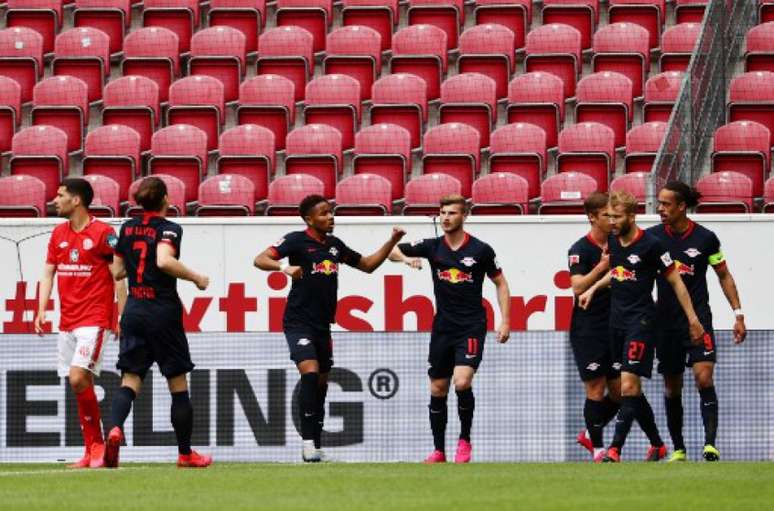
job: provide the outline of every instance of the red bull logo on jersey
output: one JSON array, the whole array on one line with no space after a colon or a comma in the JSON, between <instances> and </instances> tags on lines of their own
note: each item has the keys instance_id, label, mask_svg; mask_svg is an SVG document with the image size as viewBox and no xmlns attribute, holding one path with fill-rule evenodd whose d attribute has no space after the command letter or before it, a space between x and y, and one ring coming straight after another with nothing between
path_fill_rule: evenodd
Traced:
<instances>
[{"instance_id":1,"label":"red bull logo on jersey","mask_svg":"<svg viewBox=\"0 0 774 511\"><path fill-rule=\"evenodd\" d=\"M313 263L311 273L316 274L320 273L329 276L333 274L337 274L338 270L338 266L336 262L326 259L319 263Z\"/></svg>"},{"instance_id":2,"label":"red bull logo on jersey","mask_svg":"<svg viewBox=\"0 0 774 511\"><path fill-rule=\"evenodd\" d=\"M620 282L629 281L636 281L636 270L629 270L622 266L618 266L611 269L610 272L610 277Z\"/></svg>"},{"instance_id":3,"label":"red bull logo on jersey","mask_svg":"<svg viewBox=\"0 0 774 511\"><path fill-rule=\"evenodd\" d=\"M468 282L473 282L473 274L466 272L460 270L456 268L452 268L445 270L438 270L437 275L438 279L449 282L453 284Z\"/></svg>"},{"instance_id":4,"label":"red bull logo on jersey","mask_svg":"<svg viewBox=\"0 0 774 511\"><path fill-rule=\"evenodd\" d=\"M694 265L690 265L683 263L678 260L674 261L679 274L680 275L694 276Z\"/></svg>"}]
</instances>

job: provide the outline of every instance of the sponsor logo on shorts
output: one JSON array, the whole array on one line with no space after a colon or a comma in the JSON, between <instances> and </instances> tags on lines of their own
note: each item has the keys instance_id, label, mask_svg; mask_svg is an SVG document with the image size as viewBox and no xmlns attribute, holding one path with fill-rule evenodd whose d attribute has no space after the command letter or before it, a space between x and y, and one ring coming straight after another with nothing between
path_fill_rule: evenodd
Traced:
<instances>
[{"instance_id":1,"label":"sponsor logo on shorts","mask_svg":"<svg viewBox=\"0 0 774 511\"><path fill-rule=\"evenodd\" d=\"M641 258L636 254L632 254L626 258L632 265L638 264L641 260Z\"/></svg>"},{"instance_id":2,"label":"sponsor logo on shorts","mask_svg":"<svg viewBox=\"0 0 774 511\"><path fill-rule=\"evenodd\" d=\"M305 338L302 338L297 341L297 345L302 346L306 346L311 344L311 342L309 339Z\"/></svg>"},{"instance_id":3,"label":"sponsor logo on shorts","mask_svg":"<svg viewBox=\"0 0 774 511\"><path fill-rule=\"evenodd\" d=\"M461 283L468 282L472 283L474 281L472 273L462 271L456 268L452 268L445 270L437 270L437 279L449 282L453 284L457 284Z\"/></svg>"},{"instance_id":4,"label":"sponsor logo on shorts","mask_svg":"<svg viewBox=\"0 0 774 511\"><path fill-rule=\"evenodd\" d=\"M470 267L476 264L476 260L474 258L470 257L465 257L459 262L462 264L466 266L466 267Z\"/></svg>"},{"instance_id":5,"label":"sponsor logo on shorts","mask_svg":"<svg viewBox=\"0 0 774 511\"><path fill-rule=\"evenodd\" d=\"M622 366L622 364L618 362L614 363L613 362L612 368L617 371L621 370Z\"/></svg>"},{"instance_id":6,"label":"sponsor logo on shorts","mask_svg":"<svg viewBox=\"0 0 774 511\"><path fill-rule=\"evenodd\" d=\"M332 247L329 249L329 253L335 257L337 256L339 252L337 248L336 247Z\"/></svg>"},{"instance_id":7,"label":"sponsor logo on shorts","mask_svg":"<svg viewBox=\"0 0 774 511\"><path fill-rule=\"evenodd\" d=\"M600 364L593 362L586 366L586 368L587 370L592 371L596 371L600 368Z\"/></svg>"},{"instance_id":8,"label":"sponsor logo on shorts","mask_svg":"<svg viewBox=\"0 0 774 511\"><path fill-rule=\"evenodd\" d=\"M611 278L616 280L620 282L629 281L637 281L636 274L636 270L630 270L622 266L618 266L611 269L610 274Z\"/></svg>"},{"instance_id":9,"label":"sponsor logo on shorts","mask_svg":"<svg viewBox=\"0 0 774 511\"><path fill-rule=\"evenodd\" d=\"M690 248L686 250L683 252L690 257L694 258L701 254L701 253L698 249L694 248Z\"/></svg>"},{"instance_id":10,"label":"sponsor logo on shorts","mask_svg":"<svg viewBox=\"0 0 774 511\"><path fill-rule=\"evenodd\" d=\"M710 351L704 351L704 356L708 356L713 354L714 352L714 350Z\"/></svg>"},{"instance_id":11,"label":"sponsor logo on shorts","mask_svg":"<svg viewBox=\"0 0 774 511\"><path fill-rule=\"evenodd\" d=\"M338 264L330 260L326 259L319 263L313 263L311 273L316 274L320 273L329 276L338 273Z\"/></svg>"},{"instance_id":12,"label":"sponsor logo on shorts","mask_svg":"<svg viewBox=\"0 0 774 511\"><path fill-rule=\"evenodd\" d=\"M694 276L694 265L690 265L683 263L678 260L674 261L679 274L680 275Z\"/></svg>"},{"instance_id":13,"label":"sponsor logo on shorts","mask_svg":"<svg viewBox=\"0 0 774 511\"><path fill-rule=\"evenodd\" d=\"M466 354L465 357L467 359L472 359L476 358L477 355L473 354Z\"/></svg>"},{"instance_id":14,"label":"sponsor logo on shorts","mask_svg":"<svg viewBox=\"0 0 774 511\"><path fill-rule=\"evenodd\" d=\"M90 357L91 353L91 349L89 347L85 346L81 346L78 351L80 355L86 358Z\"/></svg>"}]
</instances>

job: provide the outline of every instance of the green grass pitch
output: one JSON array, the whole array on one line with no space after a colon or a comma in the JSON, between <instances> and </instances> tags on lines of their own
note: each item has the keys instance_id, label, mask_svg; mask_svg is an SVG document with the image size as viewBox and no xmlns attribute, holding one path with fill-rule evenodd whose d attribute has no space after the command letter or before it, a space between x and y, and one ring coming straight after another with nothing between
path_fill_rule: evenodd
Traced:
<instances>
[{"instance_id":1,"label":"green grass pitch","mask_svg":"<svg viewBox=\"0 0 774 511\"><path fill-rule=\"evenodd\" d=\"M774 463L690 463L678 465L634 463L616 465L566 464L471 464L466 466L406 464L355 464L333 463L318 465L217 463L210 468L201 470L180 470L170 464L127 464L117 470L68 470L60 465L0 464L0 510L174 510L307 509L340 511L359 509L374 511L390 509L407 510L511 509L538 510L702 510L774 510Z\"/></svg>"}]
</instances>

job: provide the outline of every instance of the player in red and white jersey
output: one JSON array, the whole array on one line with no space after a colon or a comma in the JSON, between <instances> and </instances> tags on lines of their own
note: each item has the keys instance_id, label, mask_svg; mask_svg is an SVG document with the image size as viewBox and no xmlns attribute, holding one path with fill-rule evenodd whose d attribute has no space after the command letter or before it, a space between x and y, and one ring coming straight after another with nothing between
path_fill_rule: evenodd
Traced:
<instances>
[{"instance_id":1,"label":"player in red and white jersey","mask_svg":"<svg viewBox=\"0 0 774 511\"><path fill-rule=\"evenodd\" d=\"M70 468L97 468L103 466L104 444L101 427L99 406L94 390L94 376L100 374L106 332L113 323L115 285L110 269L117 237L113 228L89 215L88 208L94 196L93 189L87 180L79 178L66 178L60 186L54 202L58 216L69 219L55 228L50 239L46 261L40 283L38 311L34 324L37 334L43 334L47 306L52 292L54 275L56 275L60 304L60 318L58 342L58 373L60 377L69 376L69 382L76 397L86 454Z\"/></svg>"}]
</instances>

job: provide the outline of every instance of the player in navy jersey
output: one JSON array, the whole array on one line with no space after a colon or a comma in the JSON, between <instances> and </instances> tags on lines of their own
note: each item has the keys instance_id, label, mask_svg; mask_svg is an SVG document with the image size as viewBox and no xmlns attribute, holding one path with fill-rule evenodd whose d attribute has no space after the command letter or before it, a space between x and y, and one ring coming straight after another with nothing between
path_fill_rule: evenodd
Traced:
<instances>
[{"instance_id":1,"label":"player in navy jersey","mask_svg":"<svg viewBox=\"0 0 774 511\"><path fill-rule=\"evenodd\" d=\"M487 329L486 314L482 302L482 289L485 277L489 277L496 286L502 321L497 330L497 342L505 343L510 336L510 294L507 282L497 262L494 250L487 244L464 231L464 223L468 207L463 196L451 195L443 198L440 203L440 218L444 236L400 244L389 257L392 261L405 263L415 268L421 268L421 258L427 259L431 268L436 305L436 312L433 323L428 360L431 396L429 410L430 423L434 441L434 451L425 459L425 463L442 463L446 461L445 448L445 433L447 421L447 399L452 376L458 400L458 412L461 428L455 459L455 463L468 463L472 458L471 432L475 403L472 384L475 373L481 362Z\"/></svg>"},{"instance_id":2,"label":"player in navy jersey","mask_svg":"<svg viewBox=\"0 0 774 511\"><path fill-rule=\"evenodd\" d=\"M711 231L689 219L686 212L698 203L700 194L679 180L667 183L658 196L658 211L662 223L647 230L662 241L668 250L689 292L697 314L705 330L704 342L697 346L690 343L686 317L679 307L673 290L661 277L657 281L658 294L657 307L657 356L659 360L658 370L664 376L667 422L675 449L669 461L683 461L687 459L682 429L683 423L682 390L685 367L691 367L700 397L700 407L705 432L704 459L708 461L718 461L721 455L715 445L718 423L718 406L713 377L717 354L706 277L708 267L712 267L718 277L720 285L736 317L733 329L736 344L742 343L746 336L746 328L735 281L728 268L717 236Z\"/></svg>"},{"instance_id":3,"label":"player in navy jersey","mask_svg":"<svg viewBox=\"0 0 774 511\"><path fill-rule=\"evenodd\" d=\"M659 434L652 409L641 389L641 377L651 378L656 339L654 323L656 312L652 294L654 283L659 273L673 287L676 297L688 320L691 342L700 343L705 332L694 310L689 293L675 270L675 265L668 251L657 237L640 229L636 223L637 200L626 191L616 191L609 196L608 215L613 230L608 242L610 272L579 297L580 306L587 310L595 293L603 287L611 286L610 338L612 362L621 364L621 390L622 400L616 423L614 438L603 461L619 463L621 450L634 420L638 422L650 441L645 461L658 461L666 456L666 448Z\"/></svg>"},{"instance_id":4,"label":"player in navy jersey","mask_svg":"<svg viewBox=\"0 0 774 511\"><path fill-rule=\"evenodd\" d=\"M572 287L576 300L572 316L569 338L581 380L584 384L586 395L583 411L586 429L578 435L577 442L590 452L595 462L601 462L604 456L603 429L616 415L620 406L620 365L614 366L611 358L608 328L610 320L610 293L608 289L599 290L593 302L586 311L578 306L578 297L609 272L609 257L607 246L611 227L607 215L608 194L595 191L584 200L584 208L591 227L589 232L573 244L568 252L568 263Z\"/></svg>"},{"instance_id":5,"label":"player in navy jersey","mask_svg":"<svg viewBox=\"0 0 774 511\"><path fill-rule=\"evenodd\" d=\"M302 459L306 462L324 461L321 444L328 376L333 364L332 344L330 326L335 320L339 272L343 263L369 274L381 265L405 233L401 228L394 228L390 239L370 256L362 256L332 234L334 227L333 207L325 198L319 195L309 195L300 202L299 211L307 226L306 230L289 233L255 258L254 265L263 271L282 271L293 279L283 319L283 328L290 352L290 357L296 365L301 376L299 403L303 444Z\"/></svg>"},{"instance_id":6,"label":"player in navy jersey","mask_svg":"<svg viewBox=\"0 0 774 511\"><path fill-rule=\"evenodd\" d=\"M155 176L143 179L135 195L135 201L143 207L143 216L128 221L121 226L115 257L119 274L124 269L129 283L129 296L120 321L121 329L120 349L117 367L122 373L121 386L113 399L111 416L114 426L108 435L105 453L105 466L117 467L120 446L124 439L123 426L148 370L156 361L162 374L167 380L172 399L171 420L177 439L179 455L177 463L179 467L205 467L212 463L211 457L199 454L191 449L193 410L189 397L186 376L193 368L182 320L183 308L177 292L177 278L192 282L201 290L207 289L209 278L192 271L179 261L182 235L182 227L164 218L168 205L167 189L163 181Z\"/></svg>"}]
</instances>

